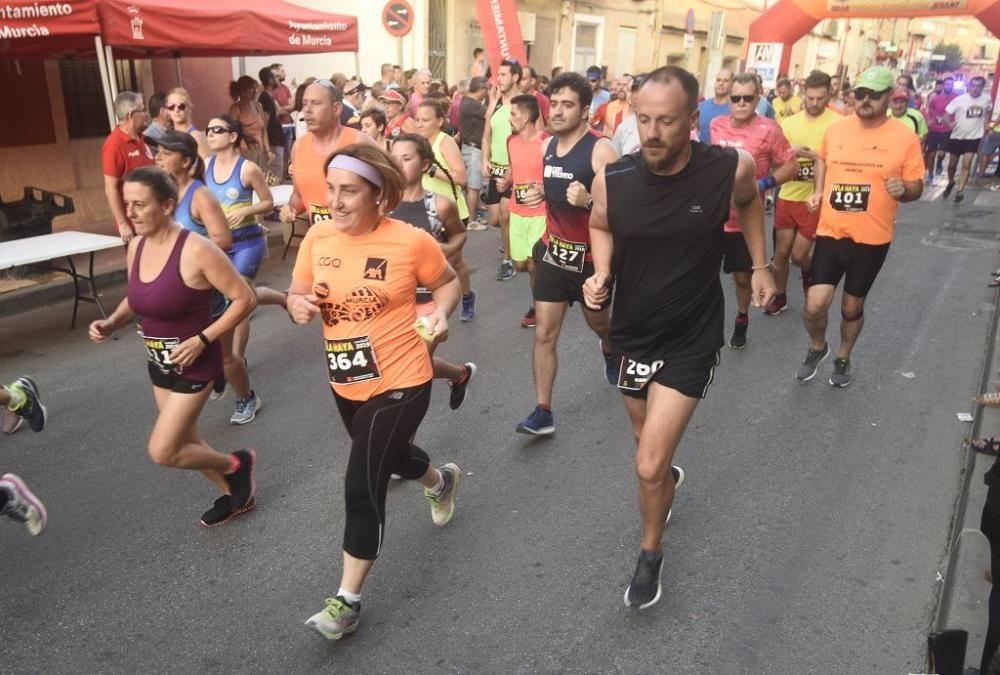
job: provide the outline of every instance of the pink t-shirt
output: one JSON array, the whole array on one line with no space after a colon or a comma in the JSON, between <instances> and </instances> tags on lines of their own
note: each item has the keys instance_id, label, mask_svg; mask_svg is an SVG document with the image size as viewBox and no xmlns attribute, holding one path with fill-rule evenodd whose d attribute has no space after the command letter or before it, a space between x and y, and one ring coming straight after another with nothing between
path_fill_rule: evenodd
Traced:
<instances>
[{"instance_id":1,"label":"pink t-shirt","mask_svg":"<svg viewBox=\"0 0 1000 675\"><path fill-rule=\"evenodd\" d=\"M753 156L756 166L756 178L760 179L768 175L773 167L784 163L794 158L795 154L778 124L773 120L755 114L747 126L734 126L730 115L721 115L713 119L710 125L710 138L712 144L744 150ZM726 232L740 232L741 228L736 216L735 210L731 210L730 217L724 228Z\"/></svg>"},{"instance_id":2,"label":"pink t-shirt","mask_svg":"<svg viewBox=\"0 0 1000 675\"><path fill-rule=\"evenodd\" d=\"M950 102L960 95L954 91L950 94L941 93L932 95L927 105L927 115L926 119L929 131L939 133L951 132L946 122L947 118L946 108Z\"/></svg>"}]
</instances>

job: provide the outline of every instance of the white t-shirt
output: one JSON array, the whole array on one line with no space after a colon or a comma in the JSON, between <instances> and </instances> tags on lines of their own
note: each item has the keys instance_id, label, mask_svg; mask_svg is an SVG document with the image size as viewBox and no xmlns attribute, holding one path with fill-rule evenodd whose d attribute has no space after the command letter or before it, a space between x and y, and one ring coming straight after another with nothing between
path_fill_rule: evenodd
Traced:
<instances>
[{"instance_id":1,"label":"white t-shirt","mask_svg":"<svg viewBox=\"0 0 1000 675\"><path fill-rule=\"evenodd\" d=\"M639 149L641 144L637 128L637 117L633 115L623 122L622 122L616 130L612 140L612 144L620 156L631 153Z\"/></svg>"},{"instance_id":2,"label":"white t-shirt","mask_svg":"<svg viewBox=\"0 0 1000 675\"><path fill-rule=\"evenodd\" d=\"M951 139L962 140L971 140L980 139L984 136L985 126L992 109L990 98L986 94L982 94L977 98L973 98L968 94L963 94L950 102L946 108L946 112L955 116L955 126L950 135Z\"/></svg>"}]
</instances>

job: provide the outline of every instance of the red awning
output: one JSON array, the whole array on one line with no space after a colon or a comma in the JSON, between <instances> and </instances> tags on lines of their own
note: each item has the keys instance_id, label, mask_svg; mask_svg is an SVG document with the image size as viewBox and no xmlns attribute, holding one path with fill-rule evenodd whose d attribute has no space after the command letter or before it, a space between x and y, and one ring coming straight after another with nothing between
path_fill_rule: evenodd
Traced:
<instances>
[{"instance_id":1,"label":"red awning","mask_svg":"<svg viewBox=\"0 0 1000 675\"><path fill-rule=\"evenodd\" d=\"M283 54L356 51L358 47L357 17L324 13L279 0L134 0L99 0L99 14L104 42L114 48L116 54L136 58L192 56L278 55Z\"/></svg>"},{"instance_id":2,"label":"red awning","mask_svg":"<svg viewBox=\"0 0 1000 675\"><path fill-rule=\"evenodd\" d=\"M88 51L94 52L94 36L100 33L97 10L98 0L74 0L65 2L38 0L4 0L0 5L0 58L8 59L37 57L58 58Z\"/></svg>"}]
</instances>

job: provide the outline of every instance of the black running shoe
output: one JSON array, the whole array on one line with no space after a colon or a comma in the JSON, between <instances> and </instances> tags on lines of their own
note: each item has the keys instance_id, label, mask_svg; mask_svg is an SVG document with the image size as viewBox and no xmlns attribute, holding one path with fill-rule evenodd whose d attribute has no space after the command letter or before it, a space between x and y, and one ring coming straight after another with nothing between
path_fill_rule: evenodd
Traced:
<instances>
[{"instance_id":1,"label":"black running shoe","mask_svg":"<svg viewBox=\"0 0 1000 675\"><path fill-rule=\"evenodd\" d=\"M749 320L742 320L737 316L734 327L734 331L729 341L728 345L731 349L740 350L746 346L747 342L747 332Z\"/></svg>"},{"instance_id":2,"label":"black running shoe","mask_svg":"<svg viewBox=\"0 0 1000 675\"><path fill-rule=\"evenodd\" d=\"M656 604L661 596L661 586L662 552L641 550L633 577L624 597L626 607L644 609Z\"/></svg>"},{"instance_id":3,"label":"black running shoe","mask_svg":"<svg viewBox=\"0 0 1000 675\"><path fill-rule=\"evenodd\" d=\"M223 495L215 501L213 506L201 516L200 522L202 526L208 528L220 526L237 516L252 510L255 506L255 498L252 497L240 510L233 511L231 507L231 497L228 495Z\"/></svg>"},{"instance_id":4,"label":"black running shoe","mask_svg":"<svg viewBox=\"0 0 1000 675\"><path fill-rule=\"evenodd\" d=\"M943 199L947 199L950 195L955 186L955 182L949 181L943 193Z\"/></svg>"},{"instance_id":5,"label":"black running shoe","mask_svg":"<svg viewBox=\"0 0 1000 675\"><path fill-rule=\"evenodd\" d=\"M476 375L477 371L476 365L472 362L468 362L464 364L465 372L464 380L458 383L451 381L447 382L451 388L449 405L452 410L457 410L463 403L467 394L467 390L469 385Z\"/></svg>"},{"instance_id":6,"label":"black running shoe","mask_svg":"<svg viewBox=\"0 0 1000 675\"><path fill-rule=\"evenodd\" d=\"M235 472L224 475L232 493L230 507L232 514L240 511L255 497L255 451L251 449L243 449L232 453L240 462L240 466Z\"/></svg>"},{"instance_id":7,"label":"black running shoe","mask_svg":"<svg viewBox=\"0 0 1000 675\"><path fill-rule=\"evenodd\" d=\"M41 399L37 385L33 379L27 376L21 376L11 385L19 390L25 395L25 402L13 412L28 421L30 427L35 433L43 430L47 417L47 409Z\"/></svg>"}]
</instances>

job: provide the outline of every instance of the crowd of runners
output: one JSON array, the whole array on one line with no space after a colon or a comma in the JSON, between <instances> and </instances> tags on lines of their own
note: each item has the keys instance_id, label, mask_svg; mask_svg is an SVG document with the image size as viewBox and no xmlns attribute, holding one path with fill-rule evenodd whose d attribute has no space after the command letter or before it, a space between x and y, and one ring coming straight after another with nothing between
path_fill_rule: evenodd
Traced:
<instances>
[{"instance_id":1,"label":"crowd of runners","mask_svg":"<svg viewBox=\"0 0 1000 675\"><path fill-rule=\"evenodd\" d=\"M776 318L790 308L791 266L799 269L806 354L794 377L809 382L834 350L828 384L842 389L852 382L852 353L864 322L865 301L889 252L898 203L919 199L939 146L923 147L918 126L890 107L903 93L894 74L880 65L861 73L849 90L850 110L836 104L840 84L820 71L800 81L794 102L787 80L769 103L756 73L719 72L711 99L700 100L698 80L673 66L613 80L606 91L601 70L557 73L548 81L516 61L504 61L489 80L480 73L462 82L454 98L424 70L403 76L388 65L373 92L357 78L310 79L291 96L278 64L254 80L234 82L235 104L199 130L191 122L192 100L184 89L173 90L147 106L140 95L124 91L114 103L119 123L104 147L105 187L118 230L127 245L128 293L111 315L90 325L90 339L102 343L120 329L138 325L158 413L149 435L148 454L156 464L201 472L217 488L215 501L199 518L204 527L218 526L255 508L257 454L250 448L221 453L200 436L196 424L208 399L234 392L233 424L253 423L263 403L246 370L250 315L257 306L273 305L299 327L319 320L323 332L314 357L326 363L335 407L351 440L345 480L342 572L338 589L306 623L327 638L337 639L358 628L363 585L383 545L387 488L392 478L420 482L437 526L452 520L463 473L455 463L436 463L414 442L430 403L433 379L447 382L451 409L460 409L477 374L476 363L443 350L456 310L462 323L476 320L477 300L463 251L469 232L484 229L480 208L499 236L498 282L529 273L531 294L520 326L535 329L532 368L536 405L511 431L543 437L556 433L553 394L561 329L568 308L577 302L596 339L593 360L622 394L637 446L635 460L643 535L624 603L643 610L660 599L663 534L685 472L672 461L690 419L712 383L722 348L747 349L752 308ZM267 248L262 218L276 210L281 223L307 222L286 291L254 285ZM976 123L981 139L995 123L979 86L943 105L933 122L953 130ZM45 528L46 510L20 478L0 477L0 512L25 523L33 535ZM0 403L39 432L47 414L34 381L22 378L0 391ZM828 311L843 280L839 343L827 340ZM965 189L971 144L953 136L949 149L963 159L957 195ZM720 270L734 279L736 307L727 320ZM270 188L290 173L292 196L278 206ZM765 226L767 198L775 198L772 232Z\"/></svg>"}]
</instances>

